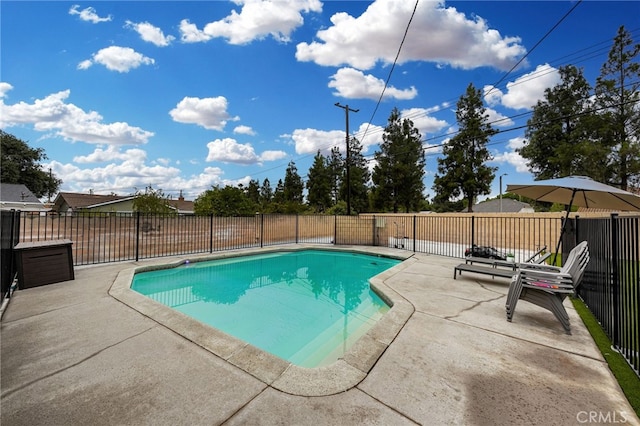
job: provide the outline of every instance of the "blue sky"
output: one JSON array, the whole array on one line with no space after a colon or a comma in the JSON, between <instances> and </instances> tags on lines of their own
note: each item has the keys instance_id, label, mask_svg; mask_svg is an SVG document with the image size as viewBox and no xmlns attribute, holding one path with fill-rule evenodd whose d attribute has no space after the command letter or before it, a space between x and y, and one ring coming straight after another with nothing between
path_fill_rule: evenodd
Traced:
<instances>
[{"instance_id":1,"label":"blue sky","mask_svg":"<svg viewBox=\"0 0 640 426\"><path fill-rule=\"evenodd\" d=\"M43 166L64 181L61 191L130 194L149 185L175 198L181 192L190 200L212 186L246 184L251 179L269 179L273 188L284 177L287 164L293 160L304 179L318 149L326 154L334 146L345 147L345 113L335 102L360 110L350 114L350 132L363 142L365 157L372 159L392 108L397 107L421 132L427 155L425 183L429 198L441 145L456 131L455 104L470 83L482 90L498 83L484 100L494 126L501 131L489 144L498 176L504 174L503 183L523 183L534 179L515 150L524 142L524 126L536 101L542 98L545 89L558 83L558 67L570 64L583 68L587 80L593 85L621 24L640 42L640 1L479 1L431 2L420 0L395 67L392 66L414 8L414 0L338 1L307 0L155 1L32 2L3 0L0 4L1 28L0 77L0 128L45 151L48 157ZM496 176L491 196L500 193ZM379 102L386 80L389 84ZM524 57L518 68L509 72Z\"/></svg>"}]
</instances>

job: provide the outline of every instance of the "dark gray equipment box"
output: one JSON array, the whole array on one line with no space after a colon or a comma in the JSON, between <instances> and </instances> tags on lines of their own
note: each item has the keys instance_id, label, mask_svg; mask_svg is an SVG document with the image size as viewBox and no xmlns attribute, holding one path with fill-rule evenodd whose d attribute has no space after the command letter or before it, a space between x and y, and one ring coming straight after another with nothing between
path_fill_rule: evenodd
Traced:
<instances>
[{"instance_id":1,"label":"dark gray equipment box","mask_svg":"<svg viewBox=\"0 0 640 426\"><path fill-rule=\"evenodd\" d=\"M16 257L16 264L18 272L18 288L23 289L70 280L74 280L72 245L72 240L52 240L50 241L26 242L17 244L14 248Z\"/></svg>"}]
</instances>

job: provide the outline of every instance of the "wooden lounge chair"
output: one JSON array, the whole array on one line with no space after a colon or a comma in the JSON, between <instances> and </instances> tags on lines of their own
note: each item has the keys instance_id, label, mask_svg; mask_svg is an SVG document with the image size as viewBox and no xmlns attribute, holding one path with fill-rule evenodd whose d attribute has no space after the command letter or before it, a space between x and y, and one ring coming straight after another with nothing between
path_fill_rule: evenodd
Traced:
<instances>
[{"instance_id":1,"label":"wooden lounge chair","mask_svg":"<svg viewBox=\"0 0 640 426\"><path fill-rule=\"evenodd\" d=\"M506 308L507 320L511 322L518 300L524 300L537 305L552 312L561 323L567 334L571 334L569 318L563 303L567 295L574 294L583 277L589 258L587 242L582 242L571 251L564 266L560 268L547 265L531 264L520 264L518 272L512 279L507 297Z\"/></svg>"}]
</instances>

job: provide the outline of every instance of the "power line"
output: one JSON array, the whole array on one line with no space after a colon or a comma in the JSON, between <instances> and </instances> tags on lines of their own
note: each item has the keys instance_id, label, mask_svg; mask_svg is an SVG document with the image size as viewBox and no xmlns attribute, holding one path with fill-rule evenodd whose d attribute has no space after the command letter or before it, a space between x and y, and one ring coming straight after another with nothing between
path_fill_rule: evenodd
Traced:
<instances>
[{"instance_id":1,"label":"power line","mask_svg":"<svg viewBox=\"0 0 640 426\"><path fill-rule=\"evenodd\" d=\"M366 136L368 129L373 120L382 100L389 83L396 64L399 58L403 45L405 41L412 21L415 15L419 2L419 0L416 0L412 13L405 29L404 34L398 49L397 53L386 80L371 117L368 122L362 137L362 140Z\"/></svg>"}]
</instances>

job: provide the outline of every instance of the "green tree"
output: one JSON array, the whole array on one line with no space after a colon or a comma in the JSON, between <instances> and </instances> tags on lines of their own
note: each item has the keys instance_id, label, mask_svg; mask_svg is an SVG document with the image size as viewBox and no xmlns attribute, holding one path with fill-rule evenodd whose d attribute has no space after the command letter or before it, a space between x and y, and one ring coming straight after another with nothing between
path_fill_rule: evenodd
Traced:
<instances>
[{"instance_id":1,"label":"green tree","mask_svg":"<svg viewBox=\"0 0 640 426\"><path fill-rule=\"evenodd\" d=\"M215 187L198 196L194 202L194 212L199 215L206 215L213 214L217 216L246 216L255 214L255 206L242 188L227 185L223 188Z\"/></svg>"},{"instance_id":2,"label":"green tree","mask_svg":"<svg viewBox=\"0 0 640 426\"><path fill-rule=\"evenodd\" d=\"M630 34L622 25L614 39L613 46L609 53L607 62L602 66L600 74L596 81L595 89L597 106L602 115L604 128L600 131L604 142L610 141L609 145L611 152L609 159L609 182L625 190L629 189L630 184L636 186L640 185L640 111L638 107L640 99L640 64L638 60L640 53L640 44L634 44Z\"/></svg>"},{"instance_id":3,"label":"green tree","mask_svg":"<svg viewBox=\"0 0 640 426\"><path fill-rule=\"evenodd\" d=\"M273 196L273 191L271 187L269 179L265 178L260 188L260 205L263 211L265 211L272 200Z\"/></svg>"},{"instance_id":4,"label":"green tree","mask_svg":"<svg viewBox=\"0 0 640 426\"><path fill-rule=\"evenodd\" d=\"M539 100L534 108L532 117L528 120L525 135L527 143L517 151L525 158L531 171L537 179L548 179L574 175L585 175L601 181L604 177L607 153L603 146L592 138L597 132L597 122L591 110L590 95L591 89L581 70L572 65L559 68L561 82L554 87L546 89L544 100Z\"/></svg>"},{"instance_id":5,"label":"green tree","mask_svg":"<svg viewBox=\"0 0 640 426\"><path fill-rule=\"evenodd\" d=\"M0 130L0 182L25 185L35 196L39 198L56 193L63 182L47 171L44 171L39 163L48 158L42 148L30 148L27 143L19 139L12 135Z\"/></svg>"},{"instance_id":6,"label":"green tree","mask_svg":"<svg viewBox=\"0 0 640 426\"><path fill-rule=\"evenodd\" d=\"M340 152L338 147L333 147L330 154L329 158L327 162L327 166L330 172L331 188L331 193L333 204L337 204L340 199L340 188L344 171L344 160Z\"/></svg>"},{"instance_id":7,"label":"green tree","mask_svg":"<svg viewBox=\"0 0 640 426\"><path fill-rule=\"evenodd\" d=\"M479 195L484 195L490 193L490 185L494 178L496 168L484 164L492 158L487 146L491 136L498 132L488 123L488 115L482 101L481 91L469 83L465 94L457 102L456 118L459 128L458 132L443 148L443 157L438 159L438 172L435 177L433 188L436 193L436 200L441 204L461 195L466 202L468 211L472 213L474 202Z\"/></svg>"},{"instance_id":8,"label":"green tree","mask_svg":"<svg viewBox=\"0 0 640 426\"><path fill-rule=\"evenodd\" d=\"M246 189L246 194L251 203L257 208L260 204L260 185L258 180L251 179Z\"/></svg>"},{"instance_id":9,"label":"green tree","mask_svg":"<svg viewBox=\"0 0 640 426\"><path fill-rule=\"evenodd\" d=\"M374 192L373 196L375 207L385 210L391 209L396 214L402 206L406 212L418 209L423 197L424 184L423 180L425 163L425 158L421 140L421 135L410 119L401 119L398 109L394 108L391 113L383 134L383 142L380 146L380 151L376 151L374 155L377 163L373 171L372 178L374 185Z\"/></svg>"},{"instance_id":10,"label":"green tree","mask_svg":"<svg viewBox=\"0 0 640 426\"><path fill-rule=\"evenodd\" d=\"M300 176L297 171L297 167L292 160L288 165L285 173L285 177L283 185L284 213L298 213L304 210L303 202L304 202L303 196L304 184Z\"/></svg>"},{"instance_id":11,"label":"green tree","mask_svg":"<svg viewBox=\"0 0 640 426\"><path fill-rule=\"evenodd\" d=\"M306 184L307 190L307 201L310 207L317 212L323 212L332 206L331 187L331 180L330 169L328 168L327 161L324 156L323 157L319 150L314 158L314 162L308 173L308 179Z\"/></svg>"},{"instance_id":12,"label":"green tree","mask_svg":"<svg viewBox=\"0 0 640 426\"><path fill-rule=\"evenodd\" d=\"M176 213L176 211L170 207L169 201L162 191L161 189L154 189L151 184L145 188L145 191L136 190L133 202L133 209L134 211L146 214L165 214Z\"/></svg>"},{"instance_id":13,"label":"green tree","mask_svg":"<svg viewBox=\"0 0 640 426\"><path fill-rule=\"evenodd\" d=\"M346 169L341 179L340 194L340 199L344 201L347 197L347 191L350 190L350 201L352 212L359 213L368 211L369 207L369 183L371 175L366 160L362 154L362 146L360 142L357 138L351 138L349 146L350 178L348 183L346 180Z\"/></svg>"}]
</instances>

